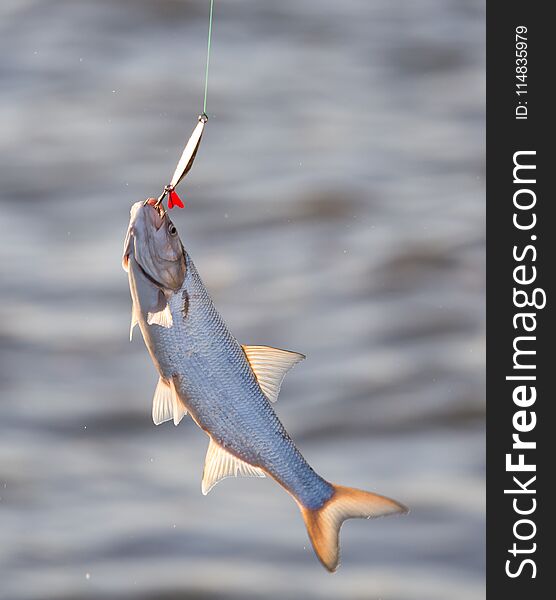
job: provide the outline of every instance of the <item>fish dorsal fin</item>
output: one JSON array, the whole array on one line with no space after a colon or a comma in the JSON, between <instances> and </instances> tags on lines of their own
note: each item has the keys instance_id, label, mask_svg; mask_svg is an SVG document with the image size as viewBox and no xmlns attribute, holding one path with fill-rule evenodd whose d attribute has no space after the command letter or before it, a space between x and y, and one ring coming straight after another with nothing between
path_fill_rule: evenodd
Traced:
<instances>
[{"instance_id":1,"label":"fish dorsal fin","mask_svg":"<svg viewBox=\"0 0 556 600\"><path fill-rule=\"evenodd\" d=\"M207 452L204 468L202 484L202 492L205 496L218 482L227 477L247 476L256 477L265 477L264 472L259 468L251 465L241 460L225 450L210 438L209 446Z\"/></svg>"},{"instance_id":2,"label":"fish dorsal fin","mask_svg":"<svg viewBox=\"0 0 556 600\"><path fill-rule=\"evenodd\" d=\"M173 419L176 426L181 420L187 413L187 412L180 400L173 384L173 380L167 381L161 377L158 382L155 392L153 400L152 414L153 422L157 425Z\"/></svg>"},{"instance_id":3,"label":"fish dorsal fin","mask_svg":"<svg viewBox=\"0 0 556 600\"><path fill-rule=\"evenodd\" d=\"M166 328L170 328L173 324L173 320L169 305L167 303L166 306L161 310L157 312L148 312L147 317L147 322L149 325L156 324Z\"/></svg>"},{"instance_id":4,"label":"fish dorsal fin","mask_svg":"<svg viewBox=\"0 0 556 600\"><path fill-rule=\"evenodd\" d=\"M254 346L242 345L243 349L250 365L255 375L261 389L268 399L273 402L277 400L282 382L287 372L296 364L306 357L302 354L267 346Z\"/></svg>"}]
</instances>

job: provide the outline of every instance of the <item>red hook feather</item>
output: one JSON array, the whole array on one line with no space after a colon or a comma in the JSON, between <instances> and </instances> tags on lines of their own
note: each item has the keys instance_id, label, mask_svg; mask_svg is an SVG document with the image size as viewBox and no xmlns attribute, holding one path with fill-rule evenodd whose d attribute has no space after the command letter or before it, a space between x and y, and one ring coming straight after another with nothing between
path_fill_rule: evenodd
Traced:
<instances>
[{"instance_id":1,"label":"red hook feather","mask_svg":"<svg viewBox=\"0 0 556 600\"><path fill-rule=\"evenodd\" d=\"M180 208L184 208L184 205L182 201L178 195L174 190L169 191L168 204L168 208L171 209L175 206Z\"/></svg>"}]
</instances>

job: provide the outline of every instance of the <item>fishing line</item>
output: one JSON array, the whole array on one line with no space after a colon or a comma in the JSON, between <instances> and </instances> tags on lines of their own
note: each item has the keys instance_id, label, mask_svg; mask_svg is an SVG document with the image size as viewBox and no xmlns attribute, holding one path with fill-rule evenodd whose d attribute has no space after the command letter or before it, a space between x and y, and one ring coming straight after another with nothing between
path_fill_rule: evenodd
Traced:
<instances>
[{"instance_id":1,"label":"fishing line","mask_svg":"<svg viewBox=\"0 0 556 600\"><path fill-rule=\"evenodd\" d=\"M198 119L198 123L186 145L178 162L170 183L165 186L161 194L155 202L153 207L157 208L161 205L165 197L168 196L168 208L178 207L183 208L184 204L176 192L175 189L192 167L194 161L197 153L205 125L208 121L208 117L206 113L207 101L209 71L211 47L214 0L210 0L210 6L207 47L204 88L203 111ZM145 204L149 203L148 199Z\"/></svg>"},{"instance_id":2,"label":"fishing line","mask_svg":"<svg viewBox=\"0 0 556 600\"><path fill-rule=\"evenodd\" d=\"M203 114L206 114L207 99L208 85L209 69L210 59L211 46L212 32L213 14L213 10L214 0L210 0L209 25L208 30L207 53L206 61L205 78L204 94L203 109Z\"/></svg>"}]
</instances>

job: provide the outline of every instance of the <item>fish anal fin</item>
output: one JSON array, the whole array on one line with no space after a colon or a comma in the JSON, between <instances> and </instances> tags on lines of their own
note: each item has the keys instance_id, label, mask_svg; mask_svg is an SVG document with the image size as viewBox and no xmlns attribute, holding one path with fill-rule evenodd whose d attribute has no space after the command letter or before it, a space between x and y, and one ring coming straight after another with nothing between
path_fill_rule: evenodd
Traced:
<instances>
[{"instance_id":1,"label":"fish anal fin","mask_svg":"<svg viewBox=\"0 0 556 600\"><path fill-rule=\"evenodd\" d=\"M247 476L256 477L265 477L264 472L259 468L251 465L234 456L219 445L210 437L210 440L205 461L202 483L202 492L205 496L218 482L227 477Z\"/></svg>"},{"instance_id":2,"label":"fish anal fin","mask_svg":"<svg viewBox=\"0 0 556 600\"><path fill-rule=\"evenodd\" d=\"M277 400L282 382L286 374L292 367L305 358L303 354L267 346L242 345L242 347L249 363L255 375L260 388L268 399L273 402Z\"/></svg>"},{"instance_id":3,"label":"fish anal fin","mask_svg":"<svg viewBox=\"0 0 556 600\"><path fill-rule=\"evenodd\" d=\"M187 412L176 391L174 384L173 379L167 380L161 377L158 382L153 399L152 416L154 424L158 425L162 423L173 419L175 425L178 425L181 420L187 413Z\"/></svg>"},{"instance_id":4,"label":"fish anal fin","mask_svg":"<svg viewBox=\"0 0 556 600\"><path fill-rule=\"evenodd\" d=\"M155 324L166 328L170 328L173 324L173 320L169 305L167 303L166 306L161 310L157 312L148 312L147 317L147 324L151 325Z\"/></svg>"},{"instance_id":5,"label":"fish anal fin","mask_svg":"<svg viewBox=\"0 0 556 600\"><path fill-rule=\"evenodd\" d=\"M396 514L405 514L409 511L405 506L389 498L354 488L334 485L334 492L330 499L319 509L309 509L299 504L313 548L319 559L325 568L332 572L337 569L339 562L339 533L342 523L348 518L374 518Z\"/></svg>"}]
</instances>

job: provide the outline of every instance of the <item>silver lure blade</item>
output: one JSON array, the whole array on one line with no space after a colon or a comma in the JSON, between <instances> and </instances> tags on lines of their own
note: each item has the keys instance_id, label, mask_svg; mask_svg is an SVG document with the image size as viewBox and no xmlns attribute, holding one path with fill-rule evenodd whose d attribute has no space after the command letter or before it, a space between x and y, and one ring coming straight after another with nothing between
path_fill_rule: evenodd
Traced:
<instances>
[{"instance_id":1,"label":"silver lure blade","mask_svg":"<svg viewBox=\"0 0 556 600\"><path fill-rule=\"evenodd\" d=\"M169 187L172 189L176 187L190 170L193 164L201 139L205 125L209 118L204 113L199 116L199 121L191 135L185 147L172 177Z\"/></svg>"}]
</instances>

